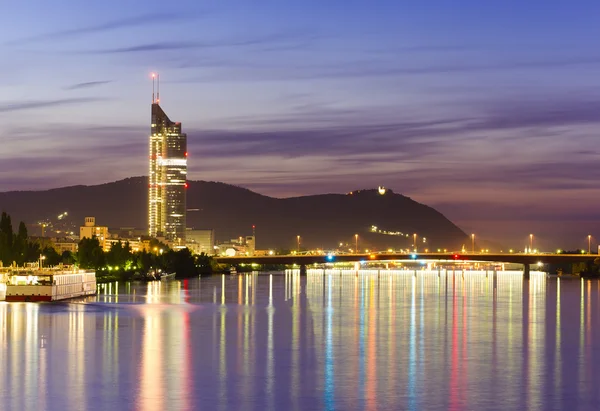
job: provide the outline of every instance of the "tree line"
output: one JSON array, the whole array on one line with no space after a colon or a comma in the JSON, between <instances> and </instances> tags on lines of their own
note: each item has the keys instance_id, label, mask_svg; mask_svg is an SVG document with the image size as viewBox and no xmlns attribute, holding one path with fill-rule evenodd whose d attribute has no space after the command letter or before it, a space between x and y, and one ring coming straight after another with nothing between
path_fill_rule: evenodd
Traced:
<instances>
[{"instance_id":1,"label":"tree line","mask_svg":"<svg viewBox=\"0 0 600 411\"><path fill-rule=\"evenodd\" d=\"M128 242L116 242L107 253L102 248L98 238L83 238L78 245L78 250L75 254L67 251L60 254L50 245L43 246L39 241L31 241L24 222L20 222L16 234L13 230L11 217L6 212L2 212L0 219L0 260L3 266L17 265L22 266L26 263L38 261L43 255L44 266L55 266L61 264L75 264L84 269L95 269L98 278L131 279L148 277L151 273L164 272L175 272L178 277L188 277L212 273L213 263L212 258L204 254L194 255L186 248L179 250L173 250L166 245L155 239L150 240L150 251L133 251Z\"/></svg>"},{"instance_id":2,"label":"tree line","mask_svg":"<svg viewBox=\"0 0 600 411\"><path fill-rule=\"evenodd\" d=\"M81 268L96 269L97 274L100 278L123 279L152 278L154 274L159 272L176 273L177 277L188 277L211 274L213 270L213 261L211 257L203 253L199 255L193 255L188 248L174 250L155 239L150 239L150 250L132 251L128 242L120 242L114 243L109 251L104 252L98 239L94 237L82 239L79 243L76 260Z\"/></svg>"},{"instance_id":3,"label":"tree line","mask_svg":"<svg viewBox=\"0 0 600 411\"><path fill-rule=\"evenodd\" d=\"M0 219L0 260L3 266L9 266L15 264L22 267L25 263L38 261L41 255L52 255L54 259L63 260L63 256L58 254L53 247L47 246L43 246L38 242L30 241L25 223L21 221L18 226L17 233L14 232L11 218L6 212L2 212ZM63 255L66 260L71 260L71 253Z\"/></svg>"}]
</instances>

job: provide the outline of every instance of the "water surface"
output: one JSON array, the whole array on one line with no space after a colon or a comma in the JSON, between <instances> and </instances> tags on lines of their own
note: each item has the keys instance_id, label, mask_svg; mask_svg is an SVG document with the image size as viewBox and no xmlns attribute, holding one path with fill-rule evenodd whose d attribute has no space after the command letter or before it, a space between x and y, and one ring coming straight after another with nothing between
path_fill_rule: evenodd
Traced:
<instances>
[{"instance_id":1,"label":"water surface","mask_svg":"<svg viewBox=\"0 0 600 411\"><path fill-rule=\"evenodd\" d=\"M112 284L101 286L99 296L68 303L0 303L0 410L495 410L600 410L600 281L550 278L535 272L527 282L516 272L417 272L364 271L358 272L315 271L302 278L296 273L270 275L266 273L141 284Z\"/></svg>"}]
</instances>

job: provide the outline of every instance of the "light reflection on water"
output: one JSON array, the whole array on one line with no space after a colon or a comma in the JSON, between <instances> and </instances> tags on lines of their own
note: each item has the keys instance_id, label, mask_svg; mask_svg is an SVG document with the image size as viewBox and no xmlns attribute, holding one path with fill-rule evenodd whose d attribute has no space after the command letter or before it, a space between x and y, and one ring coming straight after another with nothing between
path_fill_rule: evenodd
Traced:
<instances>
[{"instance_id":1,"label":"light reflection on water","mask_svg":"<svg viewBox=\"0 0 600 411\"><path fill-rule=\"evenodd\" d=\"M594 280L548 278L536 272L525 282L520 272L481 272L337 271L311 270L305 278L294 272L272 274L259 273L144 284L116 283L100 286L98 296L70 303L0 303L0 410L166 410L220 409L259 410L355 409L374 410L407 409L497 410L512 409L576 410L599 409L600 347L600 281Z\"/></svg>"}]
</instances>

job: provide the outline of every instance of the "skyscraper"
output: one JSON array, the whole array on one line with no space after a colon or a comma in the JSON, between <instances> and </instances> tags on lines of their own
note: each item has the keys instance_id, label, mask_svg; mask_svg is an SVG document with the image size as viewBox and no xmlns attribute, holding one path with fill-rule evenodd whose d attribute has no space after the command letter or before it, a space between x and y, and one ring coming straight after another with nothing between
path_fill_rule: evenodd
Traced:
<instances>
[{"instance_id":1,"label":"skyscraper","mask_svg":"<svg viewBox=\"0 0 600 411\"><path fill-rule=\"evenodd\" d=\"M151 131L149 142L149 236L164 236L167 240L185 245L186 214L187 162L187 135L181 132L181 122L172 122L160 106L158 92L155 100L153 92L153 99L151 109Z\"/></svg>"}]
</instances>

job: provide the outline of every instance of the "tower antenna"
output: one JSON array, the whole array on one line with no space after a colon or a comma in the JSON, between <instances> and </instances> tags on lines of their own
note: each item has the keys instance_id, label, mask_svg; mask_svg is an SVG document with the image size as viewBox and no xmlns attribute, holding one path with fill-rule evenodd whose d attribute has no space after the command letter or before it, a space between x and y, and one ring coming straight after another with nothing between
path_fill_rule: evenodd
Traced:
<instances>
[{"instance_id":1,"label":"tower antenna","mask_svg":"<svg viewBox=\"0 0 600 411\"><path fill-rule=\"evenodd\" d=\"M159 93L160 87L160 78L158 73L157 76L157 98L156 102L159 103L160 101Z\"/></svg>"},{"instance_id":2,"label":"tower antenna","mask_svg":"<svg viewBox=\"0 0 600 411\"><path fill-rule=\"evenodd\" d=\"M152 104L156 103L155 102L155 79L156 75L157 74L153 73L151 75L153 83L152 101Z\"/></svg>"}]
</instances>

